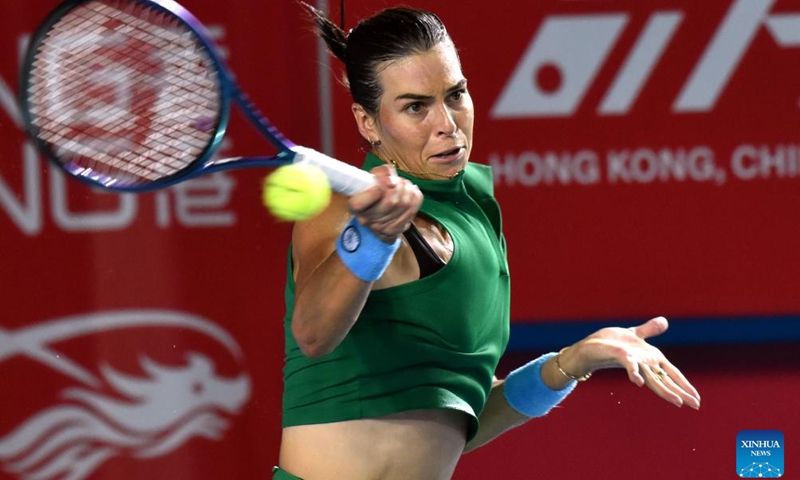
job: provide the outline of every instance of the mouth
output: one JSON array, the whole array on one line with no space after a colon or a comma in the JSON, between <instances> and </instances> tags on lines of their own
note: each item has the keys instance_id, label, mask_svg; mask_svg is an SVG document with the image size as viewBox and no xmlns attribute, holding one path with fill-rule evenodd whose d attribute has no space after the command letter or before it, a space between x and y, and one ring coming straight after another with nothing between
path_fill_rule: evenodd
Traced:
<instances>
[{"instance_id":1,"label":"mouth","mask_svg":"<svg viewBox=\"0 0 800 480\"><path fill-rule=\"evenodd\" d=\"M445 160L451 160L460 155L465 151L465 147L460 146L452 149L448 150L432 155L431 158Z\"/></svg>"}]
</instances>

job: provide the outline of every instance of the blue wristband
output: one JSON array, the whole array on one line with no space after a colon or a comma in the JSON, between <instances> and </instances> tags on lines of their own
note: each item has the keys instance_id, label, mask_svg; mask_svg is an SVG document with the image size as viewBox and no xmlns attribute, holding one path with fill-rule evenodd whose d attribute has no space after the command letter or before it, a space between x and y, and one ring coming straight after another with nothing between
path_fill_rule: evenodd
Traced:
<instances>
[{"instance_id":1,"label":"blue wristband","mask_svg":"<svg viewBox=\"0 0 800 480\"><path fill-rule=\"evenodd\" d=\"M352 273L362 280L369 282L375 281L381 277L391 261L401 242L399 238L392 244L387 243L378 238L371 230L359 224L354 217L343 230L336 244L336 250L343 263L350 269Z\"/></svg>"},{"instance_id":2,"label":"blue wristband","mask_svg":"<svg viewBox=\"0 0 800 480\"><path fill-rule=\"evenodd\" d=\"M564 389L554 391L545 385L541 377L541 367L548 360L558 354L553 352L544 355L513 371L506 378L504 384L504 393L507 403L518 412L529 417L539 417L546 414L557 405L573 391L578 382L574 380L570 381Z\"/></svg>"}]
</instances>

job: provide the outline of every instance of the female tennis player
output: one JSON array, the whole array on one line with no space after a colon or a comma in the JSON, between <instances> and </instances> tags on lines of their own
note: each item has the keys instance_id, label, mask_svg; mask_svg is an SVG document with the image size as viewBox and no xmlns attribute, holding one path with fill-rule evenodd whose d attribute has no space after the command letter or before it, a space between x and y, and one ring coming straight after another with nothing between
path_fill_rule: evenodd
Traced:
<instances>
[{"instance_id":1,"label":"female tennis player","mask_svg":"<svg viewBox=\"0 0 800 480\"><path fill-rule=\"evenodd\" d=\"M356 125L370 148L363 166L377 177L378 185L348 199L339 195L319 217L294 225L290 267L287 277L285 330L286 352L282 442L274 479L335 480L450 480L461 455L534 418L545 414L598 368L624 368L632 383L647 387L670 404L700 408L700 398L694 387L647 339L667 330L667 321L660 316L633 328L605 328L566 348L540 357L499 380L493 375L509 337L509 275L500 212L492 190L493 183L489 167L468 163L473 142L474 109L456 49L440 19L432 13L408 8L391 8L361 22L347 34L319 12L306 4L331 52L344 62Z\"/></svg>"}]
</instances>

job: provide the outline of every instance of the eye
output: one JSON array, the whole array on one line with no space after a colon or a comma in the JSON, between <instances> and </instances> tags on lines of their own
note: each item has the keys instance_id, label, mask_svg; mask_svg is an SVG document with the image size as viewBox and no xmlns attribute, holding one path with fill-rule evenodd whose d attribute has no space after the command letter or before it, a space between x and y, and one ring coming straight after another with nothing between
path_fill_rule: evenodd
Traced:
<instances>
[{"instance_id":1,"label":"eye","mask_svg":"<svg viewBox=\"0 0 800 480\"><path fill-rule=\"evenodd\" d=\"M422 102L415 102L408 104L405 108L406 112L413 114L417 114L421 112L422 111L424 106Z\"/></svg>"},{"instance_id":2,"label":"eye","mask_svg":"<svg viewBox=\"0 0 800 480\"><path fill-rule=\"evenodd\" d=\"M451 100L457 102L461 101L466 94L466 89L460 89L452 92L450 96Z\"/></svg>"}]
</instances>

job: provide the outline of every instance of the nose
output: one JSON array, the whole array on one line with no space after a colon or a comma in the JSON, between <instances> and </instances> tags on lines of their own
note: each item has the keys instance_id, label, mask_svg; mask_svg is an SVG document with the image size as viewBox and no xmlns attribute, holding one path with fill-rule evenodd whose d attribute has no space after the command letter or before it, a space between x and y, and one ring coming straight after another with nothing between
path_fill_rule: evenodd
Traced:
<instances>
[{"instance_id":1,"label":"nose","mask_svg":"<svg viewBox=\"0 0 800 480\"><path fill-rule=\"evenodd\" d=\"M446 136L454 136L457 130L457 125L452 110L446 105L442 104L439 109L438 118L438 134Z\"/></svg>"}]
</instances>

